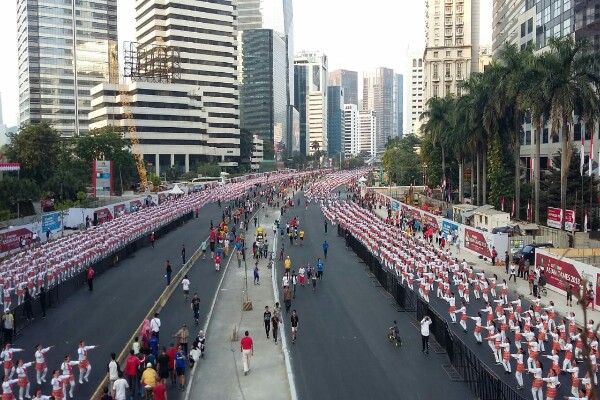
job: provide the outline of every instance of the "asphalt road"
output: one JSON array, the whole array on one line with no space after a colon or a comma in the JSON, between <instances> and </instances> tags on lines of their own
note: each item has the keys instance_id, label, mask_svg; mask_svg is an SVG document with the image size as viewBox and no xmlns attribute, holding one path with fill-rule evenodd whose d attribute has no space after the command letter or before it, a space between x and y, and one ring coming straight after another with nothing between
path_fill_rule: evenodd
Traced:
<instances>
[{"instance_id":1,"label":"asphalt road","mask_svg":"<svg viewBox=\"0 0 600 400\"><path fill-rule=\"evenodd\" d=\"M299 329L296 344L291 344L290 315L283 313L284 327L288 332L287 336L296 388L300 400L320 398L349 400L370 398L383 399L409 398L414 399L469 399L474 397L465 384L452 382L441 365L450 363L446 355L439 355L432 352L428 355L422 354L420 331L415 328L409 315L398 312L390 305L393 300L385 297L380 288L374 286L365 269L353 252L345 248L344 240L337 236L336 229L330 225L326 235L323 226L323 215L318 205L311 203L308 212L302 207L298 210L294 209L286 215L286 221L295 215L299 215L301 227L306 231L305 244L290 247L289 240L285 240L285 253L292 258L292 269L298 270L300 263L305 265L309 262L314 266L318 257L322 256L322 244L325 239L330 243L328 258L325 262L323 281L317 283L317 289L314 293L311 287L297 287L296 297L292 302L292 308L297 310L299 317ZM396 318L405 345L400 348L393 347L387 339L388 329ZM283 266L281 261L278 265L279 283L283 272Z\"/></svg>"},{"instance_id":2,"label":"asphalt road","mask_svg":"<svg viewBox=\"0 0 600 400\"><path fill-rule=\"evenodd\" d=\"M218 206L215 202L200 209L199 218L190 220L182 226L162 237L157 237L154 249L147 247L140 249L132 256L121 261L119 266L95 278L93 293L84 288L48 312L46 318L34 321L14 343L14 347L23 348L24 352L16 353L15 358L21 357L26 361L33 361L36 343L41 342L44 346L55 345L46 357L49 370L46 384L41 387L44 394L51 394L50 379L53 370L59 368L64 356L70 354L72 359L76 359L78 342L85 339L88 345L100 345L100 347L89 351L89 359L93 367L89 383L78 385L79 371L75 371L77 382L75 389L75 399L89 399L104 376L111 352L119 353L166 286L165 261L170 259L175 274L181 267L181 246L185 243L188 259L208 235L212 218L216 224L222 216ZM172 340L168 337L175 333L183 323L187 323L193 336L198 332L193 326L193 316L188 303L184 303L182 290L173 296L161 313L162 326L161 333L161 345L167 345ZM212 301L220 276L214 269L209 259L200 260L190 269L191 293L198 292L202 301L200 311L202 324ZM29 372L33 392L37 388L34 372Z\"/></svg>"}]
</instances>

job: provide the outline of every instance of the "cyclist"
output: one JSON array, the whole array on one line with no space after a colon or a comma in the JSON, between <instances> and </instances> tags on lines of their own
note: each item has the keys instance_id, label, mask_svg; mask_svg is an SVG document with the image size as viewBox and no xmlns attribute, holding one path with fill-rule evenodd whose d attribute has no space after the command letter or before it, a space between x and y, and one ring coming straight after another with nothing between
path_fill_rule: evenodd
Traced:
<instances>
[{"instance_id":1,"label":"cyclist","mask_svg":"<svg viewBox=\"0 0 600 400\"><path fill-rule=\"evenodd\" d=\"M398 341L400 343L402 343L402 341L399 335L399 329L397 325L397 321L395 319L393 322L393 327L392 325L389 329L391 338Z\"/></svg>"}]
</instances>

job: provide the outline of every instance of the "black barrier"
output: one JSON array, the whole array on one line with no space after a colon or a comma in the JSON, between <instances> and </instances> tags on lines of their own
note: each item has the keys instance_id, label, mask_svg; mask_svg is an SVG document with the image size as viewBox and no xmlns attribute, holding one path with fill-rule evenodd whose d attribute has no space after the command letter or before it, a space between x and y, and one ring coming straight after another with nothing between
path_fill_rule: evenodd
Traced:
<instances>
[{"instance_id":1,"label":"black barrier","mask_svg":"<svg viewBox=\"0 0 600 400\"><path fill-rule=\"evenodd\" d=\"M46 302L46 309L57 306L61 302L65 300L86 285L87 281L87 271L83 270L72 277L58 284L51 287L45 292ZM96 277L117 265L119 261L125 259L142 247L150 245L149 235L145 235L116 250L92 265ZM27 305L23 303L12 307L15 322L14 329L17 337L33 320L27 318ZM194 217L194 213L190 212L155 230L155 235L159 237L181 226L187 221ZM41 318L43 314L39 295L31 300L31 310L33 318Z\"/></svg>"},{"instance_id":2,"label":"black barrier","mask_svg":"<svg viewBox=\"0 0 600 400\"><path fill-rule=\"evenodd\" d=\"M404 311L414 313L414 317L419 321L427 314L431 319L430 331L434 336L439 344L446 350L451 363L478 399L483 400L523 400L523 396L501 379L480 360L467 346L461 339L453 334L446 319L441 315L413 290L402 284L400 279L393 272L383 267L380 261L364 245L351 235L348 242L352 249L365 263L381 285L393 296L397 303ZM346 230L338 224L338 235L342 236L346 235Z\"/></svg>"}]
</instances>

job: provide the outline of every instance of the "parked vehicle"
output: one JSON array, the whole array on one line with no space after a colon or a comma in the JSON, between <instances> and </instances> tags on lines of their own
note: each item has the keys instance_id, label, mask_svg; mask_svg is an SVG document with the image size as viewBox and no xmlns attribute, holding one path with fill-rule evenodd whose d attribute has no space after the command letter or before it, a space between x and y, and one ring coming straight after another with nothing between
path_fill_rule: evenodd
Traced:
<instances>
[{"instance_id":1,"label":"parked vehicle","mask_svg":"<svg viewBox=\"0 0 600 400\"><path fill-rule=\"evenodd\" d=\"M535 265L535 253L536 249L553 248L553 244L549 243L538 243L536 244L531 244L526 246L522 249L514 253L513 260L518 260L522 257L524 257L525 261L529 261L529 265Z\"/></svg>"}]
</instances>

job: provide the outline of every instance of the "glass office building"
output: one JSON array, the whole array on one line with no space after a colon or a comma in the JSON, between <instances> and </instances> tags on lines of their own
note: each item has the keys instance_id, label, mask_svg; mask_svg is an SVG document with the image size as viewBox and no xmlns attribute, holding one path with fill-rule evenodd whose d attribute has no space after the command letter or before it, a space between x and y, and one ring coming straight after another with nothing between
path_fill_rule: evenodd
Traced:
<instances>
[{"instance_id":1,"label":"glass office building","mask_svg":"<svg viewBox=\"0 0 600 400\"><path fill-rule=\"evenodd\" d=\"M258 136L266 142L273 143L275 149L279 149L282 143L289 142L284 137L287 122L287 76L286 45L284 40L271 29L251 29L240 32L238 45L239 49L239 65L238 76L240 87L240 126Z\"/></svg>"},{"instance_id":2,"label":"glass office building","mask_svg":"<svg viewBox=\"0 0 600 400\"><path fill-rule=\"evenodd\" d=\"M91 109L91 89L102 82L116 81L118 69L111 69L111 65L117 65L117 0L91 0L87 1L67 0L17 0L19 110L21 124L37 124L43 121L52 124L63 136L71 136L88 131L88 114Z\"/></svg>"},{"instance_id":3,"label":"glass office building","mask_svg":"<svg viewBox=\"0 0 600 400\"><path fill-rule=\"evenodd\" d=\"M328 101L327 108L328 117L327 120L328 125L327 129L328 141L328 154L330 157L339 155L340 152L343 151L344 135L344 125L345 117L344 112L345 96L344 89L340 86L330 86L326 89L328 90L327 101Z\"/></svg>"}]
</instances>

